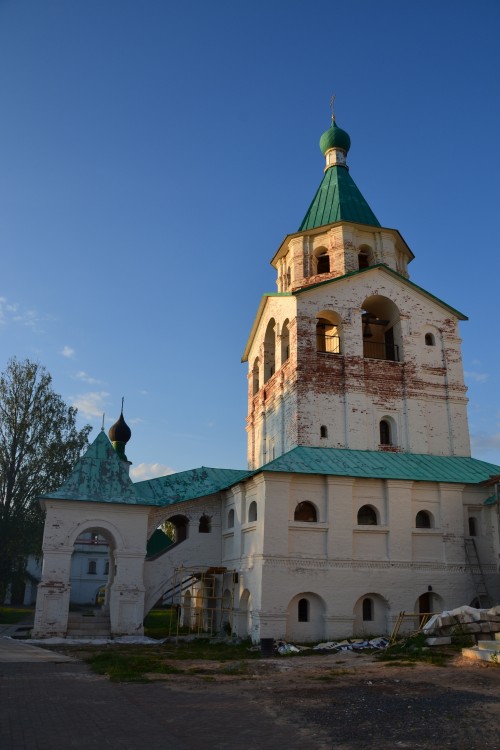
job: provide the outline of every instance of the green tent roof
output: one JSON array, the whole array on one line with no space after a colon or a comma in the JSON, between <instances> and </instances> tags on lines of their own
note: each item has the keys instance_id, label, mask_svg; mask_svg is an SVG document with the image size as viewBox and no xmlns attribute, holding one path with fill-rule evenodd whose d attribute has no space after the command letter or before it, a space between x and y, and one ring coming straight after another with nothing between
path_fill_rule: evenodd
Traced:
<instances>
[{"instance_id":1,"label":"green tent roof","mask_svg":"<svg viewBox=\"0 0 500 750\"><path fill-rule=\"evenodd\" d=\"M70 476L58 490L43 495L41 499L54 499L109 503L134 504L155 504L145 503L137 495L124 462L119 459L107 436L101 431L85 453L77 462Z\"/></svg>"},{"instance_id":2,"label":"green tent roof","mask_svg":"<svg viewBox=\"0 0 500 750\"><path fill-rule=\"evenodd\" d=\"M347 168L343 166L332 166L326 170L322 181L310 206L299 228L299 232L341 221L346 221L380 227L379 222L351 177Z\"/></svg>"}]
</instances>

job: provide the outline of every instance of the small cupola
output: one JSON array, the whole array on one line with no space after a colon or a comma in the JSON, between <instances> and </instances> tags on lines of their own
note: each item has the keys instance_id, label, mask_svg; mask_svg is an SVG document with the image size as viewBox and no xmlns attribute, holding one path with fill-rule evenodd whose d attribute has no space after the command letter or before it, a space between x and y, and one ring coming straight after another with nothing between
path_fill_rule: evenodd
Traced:
<instances>
[{"instance_id":1,"label":"small cupola","mask_svg":"<svg viewBox=\"0 0 500 750\"><path fill-rule=\"evenodd\" d=\"M116 422L111 426L108 432L108 436L119 458L125 462L129 463L125 453L125 446L130 439L132 433L123 416L123 404L124 400L122 397L122 407L120 416Z\"/></svg>"},{"instance_id":2,"label":"small cupola","mask_svg":"<svg viewBox=\"0 0 500 750\"><path fill-rule=\"evenodd\" d=\"M325 171L332 166L344 166L347 170L346 157L351 145L350 137L346 131L338 127L335 120L335 116L333 110L333 97L332 100L332 123L330 128L322 134L319 144L320 148L326 159Z\"/></svg>"}]
</instances>

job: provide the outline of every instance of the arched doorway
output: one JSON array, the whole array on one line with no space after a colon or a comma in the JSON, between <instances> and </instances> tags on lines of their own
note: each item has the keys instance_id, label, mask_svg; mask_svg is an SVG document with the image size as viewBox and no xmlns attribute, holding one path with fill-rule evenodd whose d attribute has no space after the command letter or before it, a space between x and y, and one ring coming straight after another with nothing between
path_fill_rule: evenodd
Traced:
<instances>
[{"instance_id":1,"label":"arched doorway","mask_svg":"<svg viewBox=\"0 0 500 750\"><path fill-rule=\"evenodd\" d=\"M109 591L114 575L114 540L107 530L96 527L91 527L81 532L74 541L70 570L70 584L71 588L70 605L86 608L109 608Z\"/></svg>"},{"instance_id":2,"label":"arched doorway","mask_svg":"<svg viewBox=\"0 0 500 750\"><path fill-rule=\"evenodd\" d=\"M424 623L426 619L425 615L438 613L444 611L444 603L442 597L435 592L431 588L420 595L417 600L415 606L415 612L424 617ZM422 622L422 616L419 621Z\"/></svg>"},{"instance_id":3,"label":"arched doorway","mask_svg":"<svg viewBox=\"0 0 500 750\"><path fill-rule=\"evenodd\" d=\"M252 636L252 615L251 617L252 608L251 595L248 589L245 589L242 593L240 597L239 609L238 630L239 630L238 635L243 638Z\"/></svg>"}]
</instances>

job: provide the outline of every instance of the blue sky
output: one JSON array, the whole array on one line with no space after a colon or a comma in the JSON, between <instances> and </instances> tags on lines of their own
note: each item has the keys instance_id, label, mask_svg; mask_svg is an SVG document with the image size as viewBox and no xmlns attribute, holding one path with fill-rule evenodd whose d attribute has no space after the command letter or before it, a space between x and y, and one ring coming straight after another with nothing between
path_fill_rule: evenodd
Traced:
<instances>
[{"instance_id":1,"label":"blue sky","mask_svg":"<svg viewBox=\"0 0 500 750\"><path fill-rule=\"evenodd\" d=\"M317 141L329 124L329 99L335 92L337 123L351 134L350 172L382 224L399 229L417 257L410 267L411 279L471 318L461 326L474 456L500 463L500 400L496 381L500 365L497 306L499 261L498 236L500 153L498 146L500 5L496 2L365 0L253 0L252 4L226 0L171 2L167 0L0 0L0 250L3 260L0 278L0 368L11 356L37 358L51 372L55 389L98 431L104 410L107 427L118 417L122 394L133 435L127 452L139 477L202 465L245 468L246 367L239 362L262 293L275 290L275 273L268 263L286 233L296 231L323 175L323 160Z\"/></svg>"}]
</instances>

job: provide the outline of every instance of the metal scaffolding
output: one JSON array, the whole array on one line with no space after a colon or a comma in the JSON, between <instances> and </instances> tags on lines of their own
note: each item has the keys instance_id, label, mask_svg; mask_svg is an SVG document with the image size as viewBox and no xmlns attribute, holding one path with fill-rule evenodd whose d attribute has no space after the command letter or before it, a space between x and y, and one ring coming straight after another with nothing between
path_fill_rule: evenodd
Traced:
<instances>
[{"instance_id":1,"label":"metal scaffolding","mask_svg":"<svg viewBox=\"0 0 500 750\"><path fill-rule=\"evenodd\" d=\"M237 572L223 567L186 567L182 566L174 569L170 587L162 599L176 611L176 617L170 618L170 635L194 634L212 636L224 633L230 635L234 628L234 593L237 580Z\"/></svg>"}]
</instances>

